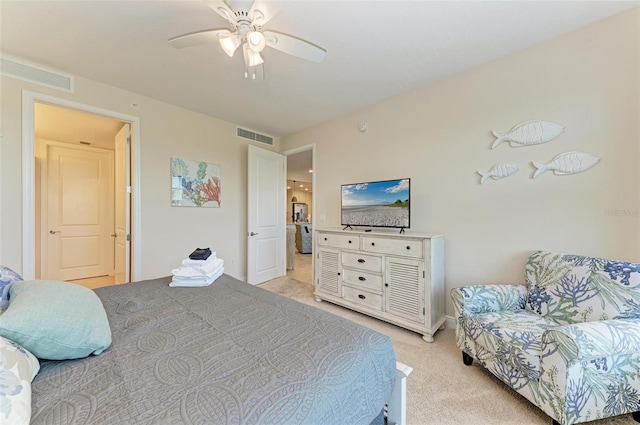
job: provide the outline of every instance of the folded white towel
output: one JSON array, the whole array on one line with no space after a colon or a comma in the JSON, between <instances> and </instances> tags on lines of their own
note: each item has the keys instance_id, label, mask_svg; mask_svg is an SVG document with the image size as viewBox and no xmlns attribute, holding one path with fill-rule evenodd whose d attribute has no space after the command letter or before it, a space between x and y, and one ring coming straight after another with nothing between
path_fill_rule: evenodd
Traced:
<instances>
[{"instance_id":1,"label":"folded white towel","mask_svg":"<svg viewBox=\"0 0 640 425\"><path fill-rule=\"evenodd\" d=\"M181 263L182 266L197 266L195 267L203 266L216 260L216 252L212 252L210 256L205 260L193 260L189 258L183 259Z\"/></svg>"},{"instance_id":2,"label":"folded white towel","mask_svg":"<svg viewBox=\"0 0 640 425\"><path fill-rule=\"evenodd\" d=\"M224 272L224 268L221 268L219 271L209 278L201 279L183 279L174 276L169 286L172 287L199 287L208 286L220 277Z\"/></svg>"},{"instance_id":3,"label":"folded white towel","mask_svg":"<svg viewBox=\"0 0 640 425\"><path fill-rule=\"evenodd\" d=\"M171 271L174 276L188 277L209 276L217 272L220 267L223 267L224 263L223 259L214 259L213 261L209 262L202 266L192 267L194 266L182 266Z\"/></svg>"},{"instance_id":4,"label":"folded white towel","mask_svg":"<svg viewBox=\"0 0 640 425\"><path fill-rule=\"evenodd\" d=\"M180 282L204 282L208 281L213 277L220 274L221 271L223 271L223 264L216 268L216 269L206 274L193 275L173 274L173 280Z\"/></svg>"}]
</instances>

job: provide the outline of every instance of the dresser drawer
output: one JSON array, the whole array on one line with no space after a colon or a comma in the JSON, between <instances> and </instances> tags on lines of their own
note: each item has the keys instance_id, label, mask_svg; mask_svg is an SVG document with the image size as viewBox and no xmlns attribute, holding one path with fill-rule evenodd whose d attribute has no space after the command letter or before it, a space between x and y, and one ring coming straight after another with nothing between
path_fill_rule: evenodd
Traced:
<instances>
[{"instance_id":1,"label":"dresser drawer","mask_svg":"<svg viewBox=\"0 0 640 425\"><path fill-rule=\"evenodd\" d=\"M325 246L329 246L339 248L348 248L356 250L359 249L359 237L356 235L348 235L328 233L318 232L317 235L317 241L318 245Z\"/></svg>"},{"instance_id":2,"label":"dresser drawer","mask_svg":"<svg viewBox=\"0 0 640 425\"><path fill-rule=\"evenodd\" d=\"M348 269L344 268L343 271L343 279L344 283L378 291L382 291L382 276L361 271Z\"/></svg>"},{"instance_id":3,"label":"dresser drawer","mask_svg":"<svg viewBox=\"0 0 640 425\"><path fill-rule=\"evenodd\" d=\"M343 298L354 303L378 310L382 310L382 296L380 295L365 291L344 286L343 289Z\"/></svg>"},{"instance_id":4,"label":"dresser drawer","mask_svg":"<svg viewBox=\"0 0 640 425\"><path fill-rule=\"evenodd\" d=\"M384 253L389 255L393 255L418 258L422 258L424 253L423 250L423 242L420 240L409 239L403 240L364 236L363 239L363 250L369 252Z\"/></svg>"},{"instance_id":5,"label":"dresser drawer","mask_svg":"<svg viewBox=\"0 0 640 425\"><path fill-rule=\"evenodd\" d=\"M382 272L382 256L368 254L349 252L342 252L342 266L349 267L376 272Z\"/></svg>"}]
</instances>

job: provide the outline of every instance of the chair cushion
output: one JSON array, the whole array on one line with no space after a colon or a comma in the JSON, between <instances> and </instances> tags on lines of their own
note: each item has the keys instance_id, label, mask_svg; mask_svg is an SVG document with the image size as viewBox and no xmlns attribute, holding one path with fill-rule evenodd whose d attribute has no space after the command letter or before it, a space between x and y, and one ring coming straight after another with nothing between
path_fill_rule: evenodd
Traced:
<instances>
[{"instance_id":1,"label":"chair cushion","mask_svg":"<svg viewBox=\"0 0 640 425\"><path fill-rule=\"evenodd\" d=\"M532 380L538 381L540 370L540 355L542 347L542 334L546 329L557 327L557 323L545 317L526 310L490 312L465 316L465 326L467 335L473 339L478 360L486 367L491 370L501 379L517 390Z\"/></svg>"},{"instance_id":2,"label":"chair cushion","mask_svg":"<svg viewBox=\"0 0 640 425\"><path fill-rule=\"evenodd\" d=\"M640 318L640 264L599 258L539 251L529 257L525 270L528 294L525 308L530 311L549 318L560 324L570 324L598 320L629 318Z\"/></svg>"}]
</instances>

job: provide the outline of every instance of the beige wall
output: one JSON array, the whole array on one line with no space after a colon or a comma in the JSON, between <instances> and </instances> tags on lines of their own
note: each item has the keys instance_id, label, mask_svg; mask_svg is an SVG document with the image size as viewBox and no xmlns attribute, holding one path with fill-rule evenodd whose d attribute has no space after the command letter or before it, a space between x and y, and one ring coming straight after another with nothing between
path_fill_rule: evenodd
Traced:
<instances>
[{"instance_id":1,"label":"beige wall","mask_svg":"<svg viewBox=\"0 0 640 425\"><path fill-rule=\"evenodd\" d=\"M450 288L468 284L523 282L524 261L533 250L541 249L640 261L640 130L639 8L578 31L377 104L282 139L283 150L316 142L316 217L314 227L337 227L340 223L340 184L372 180L410 177L412 193L411 232L432 232L445 234L447 295ZM491 151L491 130L506 131L520 122L534 119L550 120L566 126L566 132L550 143L529 147L511 148L506 143ZM547 162L557 154L574 150L584 151L601 158L600 164L581 174L557 177L548 171L534 180L531 161ZM517 163L521 171L506 179L479 184L478 170L486 171L497 162ZM369 131L359 133L358 122L369 122ZM454 314L447 296L447 314ZM325 223L316 219L326 213Z\"/></svg>"},{"instance_id":2,"label":"beige wall","mask_svg":"<svg viewBox=\"0 0 640 425\"><path fill-rule=\"evenodd\" d=\"M173 268L196 247L212 247L224 261L227 274L240 278L246 276L246 228L247 142L235 137L235 124L209 117L130 92L85 79L76 77L74 95L1 76L1 122L3 133L0 148L0 263L21 272L22 268L22 130L22 90L24 89L140 118L141 234L142 251L140 277L144 279L168 275ZM220 164L222 176L222 208L179 208L170 206L170 158L174 156ZM279 140L275 140L274 150L278 149ZM138 103L138 109L133 109L131 103Z\"/></svg>"}]
</instances>

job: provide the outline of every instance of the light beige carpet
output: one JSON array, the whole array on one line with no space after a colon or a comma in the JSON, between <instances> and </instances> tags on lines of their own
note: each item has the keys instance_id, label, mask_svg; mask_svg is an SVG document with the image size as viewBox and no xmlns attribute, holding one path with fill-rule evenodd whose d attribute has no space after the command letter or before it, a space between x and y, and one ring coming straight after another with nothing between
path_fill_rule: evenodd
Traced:
<instances>
[{"instance_id":1,"label":"light beige carpet","mask_svg":"<svg viewBox=\"0 0 640 425\"><path fill-rule=\"evenodd\" d=\"M412 367L413 371L407 382L407 413L409 425L433 424L438 425L493 425L498 424L529 425L551 425L551 419L539 409L475 363L471 368L463 365L461 355L455 343L455 332L452 328L437 332L433 344L425 343L419 334L401 328L326 302L317 303L313 298L313 285L285 277L263 283L260 287L322 309L351 320L387 335L392 339L398 360ZM637 424L629 414L610 419L588 422L592 425L626 425Z\"/></svg>"}]
</instances>

